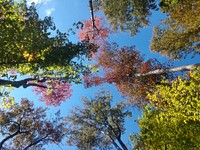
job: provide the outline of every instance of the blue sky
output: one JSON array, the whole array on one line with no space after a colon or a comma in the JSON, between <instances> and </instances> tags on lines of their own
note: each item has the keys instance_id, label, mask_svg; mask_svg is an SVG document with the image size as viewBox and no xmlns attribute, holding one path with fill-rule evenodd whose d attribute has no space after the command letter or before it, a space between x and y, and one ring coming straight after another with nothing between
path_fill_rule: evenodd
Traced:
<instances>
[{"instance_id":1,"label":"blue sky","mask_svg":"<svg viewBox=\"0 0 200 150\"><path fill-rule=\"evenodd\" d=\"M88 4L88 0L27 0L29 6L33 1L37 4L38 12L39 10L40 19L47 15L49 15L53 17L55 23L57 28L62 31L66 31L71 28L74 22L77 22L82 20L86 20L90 18L90 13ZM158 54L152 53L149 49L150 39L152 35L152 30L153 30L152 26L158 24L160 19L164 17L163 15L154 14L152 18L152 25L146 28L141 30L141 31L138 35L134 37L130 37L130 33L118 33L111 35L109 41L113 42L117 42L121 46L125 46L136 45L136 48L140 50L144 54L146 59L151 58L156 58L162 61L167 61L168 59ZM52 107L48 107L50 108L49 113L51 114L55 113L60 108L62 115L67 115L67 112L74 106L81 106L81 96L93 97L93 93L98 92L101 87L107 90L110 90L114 97L115 102L119 101L124 100L113 86L107 84L100 87L93 87L89 89L85 89L83 85L73 85L73 94L70 100L68 100L64 103L62 103L58 108ZM21 99L19 98L25 97L34 102L36 106L45 106L44 103L38 101L38 97L34 95L30 88L26 89L26 90L20 88L13 91L11 95L15 96L17 101ZM127 127L126 133L122 139L127 143L128 136L132 133L140 131L139 130L137 125L134 121L140 113L137 109L133 109L133 117L126 120L126 129ZM70 147L65 145L65 141L63 141L63 145L58 146L52 145L47 145L46 148L48 150L75 150L75 147ZM178 66L198 62L200 57L193 59L185 60L181 62L177 61L174 64ZM75 34L69 38L71 40L75 42L78 40Z\"/></svg>"}]
</instances>

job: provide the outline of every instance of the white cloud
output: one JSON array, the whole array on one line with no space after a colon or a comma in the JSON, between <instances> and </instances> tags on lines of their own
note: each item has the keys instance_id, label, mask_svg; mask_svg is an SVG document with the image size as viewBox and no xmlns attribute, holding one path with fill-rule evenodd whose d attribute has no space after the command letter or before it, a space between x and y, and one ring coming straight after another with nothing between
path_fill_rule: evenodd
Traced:
<instances>
[{"instance_id":1,"label":"white cloud","mask_svg":"<svg viewBox=\"0 0 200 150\"><path fill-rule=\"evenodd\" d=\"M55 11L55 8L52 8L45 10L47 16L50 16L52 13L53 12Z\"/></svg>"}]
</instances>

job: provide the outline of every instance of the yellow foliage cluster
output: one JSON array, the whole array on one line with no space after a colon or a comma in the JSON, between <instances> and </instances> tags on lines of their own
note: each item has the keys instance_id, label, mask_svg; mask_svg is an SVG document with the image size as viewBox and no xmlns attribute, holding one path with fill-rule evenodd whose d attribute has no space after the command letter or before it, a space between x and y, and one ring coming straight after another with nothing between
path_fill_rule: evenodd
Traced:
<instances>
[{"instance_id":1,"label":"yellow foliage cluster","mask_svg":"<svg viewBox=\"0 0 200 150\"><path fill-rule=\"evenodd\" d=\"M15 105L15 102L14 97L5 97L1 99L1 104L0 108L4 108L9 109L14 105Z\"/></svg>"},{"instance_id":2,"label":"yellow foliage cluster","mask_svg":"<svg viewBox=\"0 0 200 150\"><path fill-rule=\"evenodd\" d=\"M139 119L140 133L130 136L135 143L135 149L141 149L142 146L145 149L164 149L171 150L200 149L200 127L199 129L200 116L200 67L195 71L190 72L189 76L183 78L179 78L170 85L167 81L163 81L161 85L157 85L153 92L148 94L148 97L150 101L150 105L148 105L144 108L142 117Z\"/></svg>"}]
</instances>

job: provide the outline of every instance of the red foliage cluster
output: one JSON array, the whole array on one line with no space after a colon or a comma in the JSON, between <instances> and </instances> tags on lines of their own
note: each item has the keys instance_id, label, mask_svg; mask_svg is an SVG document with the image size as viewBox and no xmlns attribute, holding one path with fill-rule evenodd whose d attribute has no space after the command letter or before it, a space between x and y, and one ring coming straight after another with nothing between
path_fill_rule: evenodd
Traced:
<instances>
[{"instance_id":1,"label":"red foliage cluster","mask_svg":"<svg viewBox=\"0 0 200 150\"><path fill-rule=\"evenodd\" d=\"M87 87L90 86L94 85L98 85L105 82L110 83L115 83L119 84L126 81L130 79L131 76L135 76L134 75L140 67L143 61L143 59L140 55L138 51L135 50L135 47L126 47L122 48L119 50L117 50L118 46L115 44L111 45L106 45L103 49L98 59L98 65L102 67L104 72L104 77L99 77L91 75L87 75L84 79L88 85Z\"/></svg>"},{"instance_id":2,"label":"red foliage cluster","mask_svg":"<svg viewBox=\"0 0 200 150\"><path fill-rule=\"evenodd\" d=\"M72 90L70 89L71 85L70 83L58 81L50 81L46 82L40 83L42 85L47 87L48 88L36 87L33 90L36 94L37 95L41 94L41 96L39 100L45 102L47 106L48 105L59 106L61 102L64 102L71 97Z\"/></svg>"},{"instance_id":3,"label":"red foliage cluster","mask_svg":"<svg viewBox=\"0 0 200 150\"><path fill-rule=\"evenodd\" d=\"M101 53L99 58L98 59L98 65L102 67L103 68L104 76L102 77L97 76L99 75L94 74L90 74L86 76L83 78L85 83L85 87L97 86L103 83L114 83L115 85L122 94L124 96L128 96L134 104L139 105L142 100L142 103L147 100L146 97L146 93L153 85L156 81L161 80L161 76L159 75L137 76L136 75L136 74L140 74L162 68L162 65L155 59L151 59L145 62L143 58L140 54L135 48L134 46L128 47L124 47L120 49L117 48L119 47L115 44L113 45L109 45L105 46Z\"/></svg>"},{"instance_id":4,"label":"red foliage cluster","mask_svg":"<svg viewBox=\"0 0 200 150\"><path fill-rule=\"evenodd\" d=\"M162 64L156 59L149 59L149 60L143 63L141 68L139 70L140 73L145 73L158 69L162 69L164 66L164 64Z\"/></svg>"},{"instance_id":5,"label":"red foliage cluster","mask_svg":"<svg viewBox=\"0 0 200 150\"><path fill-rule=\"evenodd\" d=\"M90 74L83 76L83 80L86 88L88 88L94 85L95 86L97 86L106 82L106 80L105 79L98 76L94 76L93 74Z\"/></svg>"},{"instance_id":6,"label":"red foliage cluster","mask_svg":"<svg viewBox=\"0 0 200 150\"><path fill-rule=\"evenodd\" d=\"M103 45L104 44L106 39L108 38L110 31L111 30L107 27L104 27L105 22L104 22L102 17L96 17L94 18L95 22L95 26L93 28L93 24L91 19L89 20L85 20L83 21L84 25L82 29L81 27L79 34L78 33L78 38L82 41L87 39L88 41L89 39L89 42L97 44L99 46Z\"/></svg>"}]
</instances>

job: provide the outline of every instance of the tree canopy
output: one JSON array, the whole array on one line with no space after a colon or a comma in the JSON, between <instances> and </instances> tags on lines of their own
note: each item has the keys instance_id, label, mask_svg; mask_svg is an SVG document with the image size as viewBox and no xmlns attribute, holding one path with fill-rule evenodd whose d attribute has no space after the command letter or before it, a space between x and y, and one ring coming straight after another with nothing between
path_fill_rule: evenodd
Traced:
<instances>
[{"instance_id":1,"label":"tree canopy","mask_svg":"<svg viewBox=\"0 0 200 150\"><path fill-rule=\"evenodd\" d=\"M135 35L139 30L139 28L142 28L148 25L149 25L150 21L149 18L151 15L151 10L156 10L157 8L156 1L154 0L148 1L150 0L142 0L144 1L136 0L117 0L119 1L111 0L94 0L94 9L103 11L103 12L108 20L109 20L112 27L115 30L119 29L123 31L127 30L131 31L131 35Z\"/></svg>"},{"instance_id":2,"label":"tree canopy","mask_svg":"<svg viewBox=\"0 0 200 150\"><path fill-rule=\"evenodd\" d=\"M57 113L55 118L48 119L46 115L46 108L38 107L39 108L34 108L34 104L28 100L26 99L22 99L20 104L16 104L14 105L9 109L0 109L0 135L1 133L0 149L5 150L10 149L27 150L31 148L32 149L41 149L45 146L44 145L52 143L59 144L65 136L65 133L64 124L61 119L59 112Z\"/></svg>"},{"instance_id":3,"label":"tree canopy","mask_svg":"<svg viewBox=\"0 0 200 150\"><path fill-rule=\"evenodd\" d=\"M97 61L97 66L102 67L103 75L97 72L86 74L84 78L85 85L87 88L93 86L97 86L104 83L115 84L116 88L120 91L122 95L126 97L129 103L134 106L139 106L139 107L148 103L147 93L153 89L156 84L162 84L160 80L165 79L172 80L177 76L172 73L177 72L182 72L190 70L194 70L200 64L195 64L173 68L171 63L162 63L155 59L150 59L145 62L143 56L134 46L118 48L120 47L116 44L107 45L102 48Z\"/></svg>"},{"instance_id":4,"label":"tree canopy","mask_svg":"<svg viewBox=\"0 0 200 150\"><path fill-rule=\"evenodd\" d=\"M117 44L109 44L107 43L101 46L100 53L96 62L96 66L102 68L104 74L100 73L86 74L84 77L86 87L97 86L104 83L114 83L116 87L122 94L122 95L127 97L131 103L135 105L140 106L148 102L148 98L146 96L148 91L153 89L156 84L160 84L162 78L173 80L177 74L173 74L173 72L182 72L188 70L192 70L195 68L188 65L186 66L182 66L179 68L172 68L172 65L169 63L162 63L157 59L150 58L149 60L145 61L143 55L133 46L126 46L119 48ZM143 16L140 14L134 14L128 9L123 9L127 7L134 11L141 8L139 7L132 9L133 6L138 6L135 4L141 4L141 6L146 8L151 7L155 7L151 9L147 9L150 13L152 9L160 8L162 12L167 12L168 18L164 21L165 23L164 29L155 28L155 32L151 41L151 51L157 51L153 49L159 48L164 56L165 52L175 59L180 59L184 57L193 52L197 54L198 52L199 38L198 33L199 35L198 29L199 25L198 8L199 7L198 2L194 1L184 1L184 2L173 0L175 1L161 1L158 7L156 1L142 1L139 3L138 1L105 1L103 0L97 1L93 0L94 8L102 10L108 19L112 19L116 21L117 25L126 25L126 20L121 24L117 19L122 20L127 18L122 15L132 15L138 17ZM174 39L169 36L167 30L174 32ZM188 17L192 15L193 14L195 16L185 20L182 16L186 15ZM189 36L180 36L181 32L185 34L189 33ZM186 7L187 9L183 11L179 11ZM128 12L120 14L123 10ZM123 16L123 17L116 16L119 14ZM145 3L147 5L142 5L141 3ZM142 9L140 13L146 10ZM177 28L177 31L171 31ZM112 17L108 17L113 13ZM196 64L193 66L197 66L200 64ZM110 24L114 23L111 20ZM133 25L137 28L139 26ZM147 16L143 17L147 19ZM162 47L166 45L166 48ZM95 24L95 20L93 17L94 22ZM171 45L172 49L169 48ZM120 7L122 5L125 7ZM186 46L189 44L191 46Z\"/></svg>"},{"instance_id":5,"label":"tree canopy","mask_svg":"<svg viewBox=\"0 0 200 150\"><path fill-rule=\"evenodd\" d=\"M76 108L72 109L65 119L68 124L68 138L67 142L71 145L76 145L80 149L93 149L95 148L106 149L110 148L112 144L116 149L121 150L127 150L126 146L122 140L122 135L125 131L124 124L125 118L131 115L131 112L127 110L124 103L119 103L115 106L111 106L112 96L111 94L105 91L100 91L102 92L97 93L95 97L90 100L87 97L83 98L83 104L82 108Z\"/></svg>"},{"instance_id":6,"label":"tree canopy","mask_svg":"<svg viewBox=\"0 0 200 150\"><path fill-rule=\"evenodd\" d=\"M28 8L25 3L18 3L9 1L7 2L2 2L1 7L2 12L1 15L1 28L2 26L1 35L1 65L2 67L6 66L7 68L12 67L14 70L15 66L21 74L36 74L41 69L43 73L48 73L48 71L52 71L52 66L54 69L54 71L61 70L60 68L67 67L75 68L73 63L72 59L82 57L80 56L87 55L87 57L89 53L87 49L87 45L83 43L78 43L74 44L67 39L68 33L63 33L58 30L55 25L51 17L45 17L44 19L40 19L35 7L34 4ZM54 31L55 36L51 35ZM26 67L26 70L23 69Z\"/></svg>"},{"instance_id":7,"label":"tree canopy","mask_svg":"<svg viewBox=\"0 0 200 150\"><path fill-rule=\"evenodd\" d=\"M122 0L118 1L112 0L93 0L95 11L101 10L109 21L110 24L115 31L119 29L123 31L130 30L132 36L139 32L139 29L150 25L150 18L153 12L160 10L162 12L167 14L167 18L158 26L155 27L151 44L151 50L155 52L159 52L163 55L169 56L174 59L180 59L186 57L187 54L194 54L199 53L199 21L200 23L199 14L200 6L199 1L193 0L183 0L185 1L177 0L142 0L144 1L136 0Z\"/></svg>"}]
</instances>

